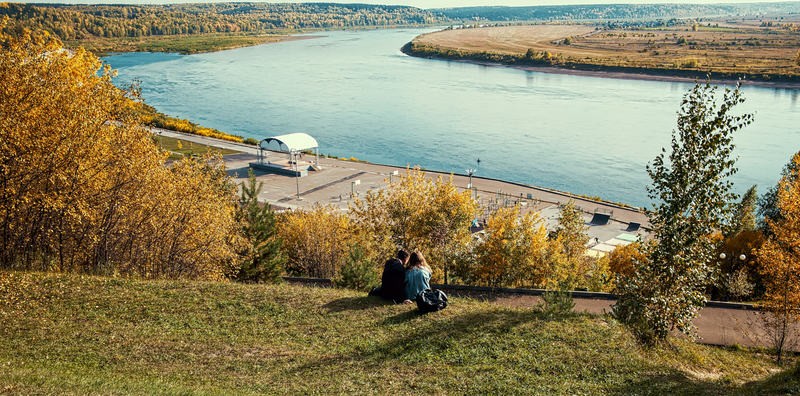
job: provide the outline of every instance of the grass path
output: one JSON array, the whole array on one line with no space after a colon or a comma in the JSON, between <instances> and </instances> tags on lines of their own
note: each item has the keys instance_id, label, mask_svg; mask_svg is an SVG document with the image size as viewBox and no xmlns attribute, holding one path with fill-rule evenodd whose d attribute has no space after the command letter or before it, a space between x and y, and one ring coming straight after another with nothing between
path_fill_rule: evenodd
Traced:
<instances>
[{"instance_id":1,"label":"grass path","mask_svg":"<svg viewBox=\"0 0 800 396\"><path fill-rule=\"evenodd\" d=\"M0 393L95 393L156 394L160 393L315 394L420 394L766 394L800 390L796 372L779 374L770 357L761 354L716 348L676 340L671 346L649 350L640 349L621 326L607 317L582 315L554 320L543 320L530 310L507 308L468 299L454 299L448 310L419 316L412 305L390 305L356 292L285 285L270 286L180 281L142 281L68 275L0 271Z\"/></svg>"}]
</instances>

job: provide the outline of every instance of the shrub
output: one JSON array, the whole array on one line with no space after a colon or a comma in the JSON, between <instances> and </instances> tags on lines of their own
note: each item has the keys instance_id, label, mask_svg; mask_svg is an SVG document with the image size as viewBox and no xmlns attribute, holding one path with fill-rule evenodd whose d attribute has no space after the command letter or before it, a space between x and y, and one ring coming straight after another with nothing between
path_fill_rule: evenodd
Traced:
<instances>
[{"instance_id":1,"label":"shrub","mask_svg":"<svg viewBox=\"0 0 800 396\"><path fill-rule=\"evenodd\" d=\"M346 262L342 267L338 276L334 280L335 286L362 291L367 291L380 283L379 279L379 275L375 265L365 256L363 248L357 244L351 250Z\"/></svg>"},{"instance_id":2,"label":"shrub","mask_svg":"<svg viewBox=\"0 0 800 396\"><path fill-rule=\"evenodd\" d=\"M557 290L553 291L546 291L542 296L542 300L534 309L543 319L559 319L568 317L574 314L573 310L575 306L573 298L570 292L565 290Z\"/></svg>"}]
</instances>

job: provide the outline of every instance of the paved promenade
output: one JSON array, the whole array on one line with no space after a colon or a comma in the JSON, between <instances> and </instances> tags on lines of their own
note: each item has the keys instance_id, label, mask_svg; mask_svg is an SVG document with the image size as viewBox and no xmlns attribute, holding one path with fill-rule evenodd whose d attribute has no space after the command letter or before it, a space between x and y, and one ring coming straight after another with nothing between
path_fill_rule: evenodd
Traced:
<instances>
[{"instance_id":1,"label":"paved promenade","mask_svg":"<svg viewBox=\"0 0 800 396\"><path fill-rule=\"evenodd\" d=\"M362 196L367 192L385 188L398 177L390 175L396 171L402 176L407 168L325 158L320 158L320 172L310 171L307 177L297 178L256 171L257 180L264 182L260 199L278 208L291 209L304 208L319 204L332 205L346 210L354 196ZM608 203L594 201L566 193L542 188L472 176L472 181L479 202L486 211L484 218L488 216L488 210L500 206L511 206L518 204L525 210L537 210L550 227L556 224L558 213L558 204L572 200L584 213L584 218L588 224L595 212L612 215L608 225L589 227L589 236L602 242L611 239L625 231L631 221L648 227L648 218L640 211ZM257 160L258 149L252 146L215 139L160 129L156 133L202 144L239 151L242 153L224 156L228 172L240 181L246 179L248 172L248 164ZM465 190L470 181L467 175L453 175L453 184ZM430 178L450 177L450 173L425 171ZM647 230L643 228L637 232L643 239L648 236ZM306 155L302 161L314 161L311 156Z\"/></svg>"}]
</instances>

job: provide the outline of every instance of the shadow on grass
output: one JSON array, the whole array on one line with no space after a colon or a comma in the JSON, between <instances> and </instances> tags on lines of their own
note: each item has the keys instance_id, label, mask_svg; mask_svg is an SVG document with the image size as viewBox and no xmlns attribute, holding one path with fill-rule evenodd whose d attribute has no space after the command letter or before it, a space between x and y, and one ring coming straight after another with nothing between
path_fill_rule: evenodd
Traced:
<instances>
[{"instance_id":1,"label":"shadow on grass","mask_svg":"<svg viewBox=\"0 0 800 396\"><path fill-rule=\"evenodd\" d=\"M616 387L612 387L608 390L608 394L617 395L723 395L738 394L733 386L688 377L686 374L675 369L663 367L661 373L655 374L646 374L637 376L635 381L627 381L621 385Z\"/></svg>"},{"instance_id":2,"label":"shadow on grass","mask_svg":"<svg viewBox=\"0 0 800 396\"><path fill-rule=\"evenodd\" d=\"M358 297L347 297L331 301L323 306L330 313L349 311L354 311L374 308L375 307L393 304L393 302L384 300L379 297L371 296L362 296Z\"/></svg>"},{"instance_id":3,"label":"shadow on grass","mask_svg":"<svg viewBox=\"0 0 800 396\"><path fill-rule=\"evenodd\" d=\"M310 373L338 366L345 362L349 363L354 362L370 366L402 361L407 364L418 362L427 362L430 356L444 353L453 348L460 348L459 342L474 333L482 336L501 337L523 323L536 320L530 312L516 311L481 311L452 316L448 316L444 311L426 314L419 313L415 308L406 312L390 317L379 323L386 331L396 333L395 337L386 342L355 351L348 355L338 355L300 366L293 370L295 374ZM401 325L402 329L392 329L391 327Z\"/></svg>"},{"instance_id":4,"label":"shadow on grass","mask_svg":"<svg viewBox=\"0 0 800 396\"><path fill-rule=\"evenodd\" d=\"M800 365L796 364L794 367L775 374L763 380L751 382L746 384L739 390L735 393L745 395L766 395L770 394L779 395L800 395Z\"/></svg>"},{"instance_id":5,"label":"shadow on grass","mask_svg":"<svg viewBox=\"0 0 800 396\"><path fill-rule=\"evenodd\" d=\"M398 314L387 318L380 323L384 326L391 325L395 325L400 324L421 316L426 315L417 309L414 309L409 311Z\"/></svg>"},{"instance_id":6,"label":"shadow on grass","mask_svg":"<svg viewBox=\"0 0 800 396\"><path fill-rule=\"evenodd\" d=\"M689 376L684 372L671 368L661 366L656 368L662 372L658 374L640 375L636 381L630 381L618 387L612 387L608 393L622 395L751 395L755 396L768 395L800 395L800 365L771 375L767 378L738 385L727 382L723 379L706 379Z\"/></svg>"}]
</instances>

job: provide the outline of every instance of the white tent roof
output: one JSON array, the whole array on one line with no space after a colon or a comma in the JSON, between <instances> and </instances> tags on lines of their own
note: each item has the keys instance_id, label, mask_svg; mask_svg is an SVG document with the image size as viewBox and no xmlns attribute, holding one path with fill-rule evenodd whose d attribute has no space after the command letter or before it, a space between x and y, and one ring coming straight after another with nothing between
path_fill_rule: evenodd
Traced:
<instances>
[{"instance_id":1,"label":"white tent roof","mask_svg":"<svg viewBox=\"0 0 800 396\"><path fill-rule=\"evenodd\" d=\"M278 142L278 144L287 148L287 151L300 151L309 149L318 148L318 142L312 137L305 133L292 133L283 135L266 138L260 142L260 147L263 149L267 149L272 142Z\"/></svg>"}]
</instances>

